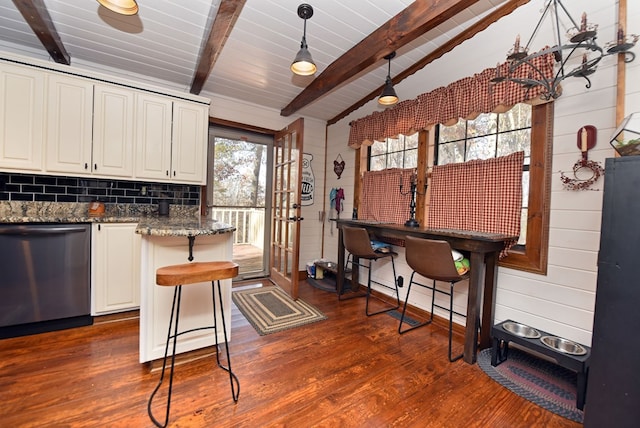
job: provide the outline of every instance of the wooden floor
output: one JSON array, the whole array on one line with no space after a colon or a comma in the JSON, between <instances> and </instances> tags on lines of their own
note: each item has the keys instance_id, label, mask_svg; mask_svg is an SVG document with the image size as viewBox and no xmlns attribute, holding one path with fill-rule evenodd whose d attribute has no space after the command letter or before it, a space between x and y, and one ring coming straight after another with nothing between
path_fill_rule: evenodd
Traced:
<instances>
[{"instance_id":1,"label":"wooden floor","mask_svg":"<svg viewBox=\"0 0 640 428\"><path fill-rule=\"evenodd\" d=\"M175 427L576 427L582 426L533 405L494 382L476 366L461 362L449 363L446 357L447 330L439 326L430 326L402 335L397 334L397 320L385 314L367 318L364 314L364 299L356 299L338 302L336 295L301 283L301 298L324 312L329 320L262 337L235 310L232 322L232 365L241 382L240 400L235 405L231 397L228 374L217 367L211 358L200 358L185 362L177 368L169 424ZM93 326L0 341L0 425L7 427L152 427L147 412L147 400L159 377L159 371L138 363L138 318L114 320L107 317L98 319Z\"/></svg>"}]
</instances>

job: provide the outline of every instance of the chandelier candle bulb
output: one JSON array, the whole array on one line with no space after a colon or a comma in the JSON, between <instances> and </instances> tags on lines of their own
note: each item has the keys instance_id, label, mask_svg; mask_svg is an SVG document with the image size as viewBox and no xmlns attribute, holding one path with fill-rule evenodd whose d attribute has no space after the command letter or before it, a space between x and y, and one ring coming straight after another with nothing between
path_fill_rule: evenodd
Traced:
<instances>
[{"instance_id":1,"label":"chandelier candle bulb","mask_svg":"<svg viewBox=\"0 0 640 428\"><path fill-rule=\"evenodd\" d=\"M587 16L586 12L583 12L582 16L580 32L586 31L587 27Z\"/></svg>"}]
</instances>

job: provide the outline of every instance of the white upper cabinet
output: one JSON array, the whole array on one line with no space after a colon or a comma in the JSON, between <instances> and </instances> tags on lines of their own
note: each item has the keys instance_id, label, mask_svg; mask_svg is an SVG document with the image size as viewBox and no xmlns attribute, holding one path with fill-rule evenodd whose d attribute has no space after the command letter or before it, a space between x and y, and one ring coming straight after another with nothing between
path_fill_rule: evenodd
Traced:
<instances>
[{"instance_id":1,"label":"white upper cabinet","mask_svg":"<svg viewBox=\"0 0 640 428\"><path fill-rule=\"evenodd\" d=\"M92 162L92 173L103 176L133 177L133 136L134 114L134 93L131 89L109 85L95 84L94 89L93 151Z\"/></svg>"},{"instance_id":2,"label":"white upper cabinet","mask_svg":"<svg viewBox=\"0 0 640 428\"><path fill-rule=\"evenodd\" d=\"M173 105L172 158L172 181L205 184L206 176L206 155L208 128L208 105L179 101L174 101Z\"/></svg>"},{"instance_id":3,"label":"white upper cabinet","mask_svg":"<svg viewBox=\"0 0 640 428\"><path fill-rule=\"evenodd\" d=\"M205 184L206 174L208 123L208 105L201 102L178 99L174 96L155 93L74 75L0 61L0 169L8 171L28 171L45 174L129 179L196 184Z\"/></svg>"},{"instance_id":4,"label":"white upper cabinet","mask_svg":"<svg viewBox=\"0 0 640 428\"><path fill-rule=\"evenodd\" d=\"M91 173L92 165L93 90L94 86L92 82L65 75L51 73L48 77L46 157L46 168L47 172L74 174L86 174Z\"/></svg>"},{"instance_id":5,"label":"white upper cabinet","mask_svg":"<svg viewBox=\"0 0 640 428\"><path fill-rule=\"evenodd\" d=\"M172 116L172 101L164 97L152 94L138 93L136 97L136 136L135 140L136 152L136 178L142 178L152 180L161 180L165 181L170 178L171 166L171 138Z\"/></svg>"},{"instance_id":6,"label":"white upper cabinet","mask_svg":"<svg viewBox=\"0 0 640 428\"><path fill-rule=\"evenodd\" d=\"M9 170L18 170L41 171L43 166L43 147L45 80L45 72L21 66L0 62L0 167Z\"/></svg>"}]
</instances>

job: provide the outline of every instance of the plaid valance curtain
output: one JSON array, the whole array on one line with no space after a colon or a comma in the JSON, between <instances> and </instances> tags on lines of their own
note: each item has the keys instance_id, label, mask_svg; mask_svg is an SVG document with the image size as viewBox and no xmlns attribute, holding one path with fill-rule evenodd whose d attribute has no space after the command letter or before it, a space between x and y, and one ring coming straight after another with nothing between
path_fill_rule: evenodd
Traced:
<instances>
[{"instance_id":1,"label":"plaid valance curtain","mask_svg":"<svg viewBox=\"0 0 640 428\"><path fill-rule=\"evenodd\" d=\"M409 206L410 202L410 184L411 176L415 173L415 169L407 169L393 168L380 171L368 171L363 174L362 181L362 193L363 197L357 218L399 224L403 224L409 218L410 214ZM404 184L402 190L406 194L401 194L400 189L400 183Z\"/></svg>"},{"instance_id":2,"label":"plaid valance curtain","mask_svg":"<svg viewBox=\"0 0 640 428\"><path fill-rule=\"evenodd\" d=\"M543 101L539 98L544 89L540 86L527 89L522 85L507 81L491 84L490 80L499 75L504 76L509 73L509 63L503 63L497 67L488 69L471 77L464 78L445 87L438 88L431 92L419 95L416 99L402 101L393 107L351 122L351 126L348 146L357 149L363 144L368 145L400 134L409 135L434 124L454 124L461 118L471 119L482 113L503 112L520 102L538 103ZM552 53L535 58L533 62L543 76L551 79L554 74L554 59ZM521 66L511 73L511 77L525 79L533 72L530 67Z\"/></svg>"},{"instance_id":3,"label":"plaid valance curtain","mask_svg":"<svg viewBox=\"0 0 640 428\"><path fill-rule=\"evenodd\" d=\"M456 229L519 236L520 230L522 199L522 170L525 153L521 151L510 155L486 160L474 160L466 162L433 167L430 189L430 202L427 226L434 229ZM500 257L506 256L508 249L517 243L516 240L507 244Z\"/></svg>"}]
</instances>

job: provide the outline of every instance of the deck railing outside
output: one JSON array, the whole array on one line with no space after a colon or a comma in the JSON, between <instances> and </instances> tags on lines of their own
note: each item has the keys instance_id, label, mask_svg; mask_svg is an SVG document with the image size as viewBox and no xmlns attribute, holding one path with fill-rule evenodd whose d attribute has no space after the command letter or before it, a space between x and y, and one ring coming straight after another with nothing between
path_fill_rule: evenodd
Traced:
<instances>
[{"instance_id":1,"label":"deck railing outside","mask_svg":"<svg viewBox=\"0 0 640 428\"><path fill-rule=\"evenodd\" d=\"M212 218L224 223L232 225L237 229L234 235L234 244L250 244L259 248L263 249L264 237L265 208L211 208Z\"/></svg>"}]
</instances>

